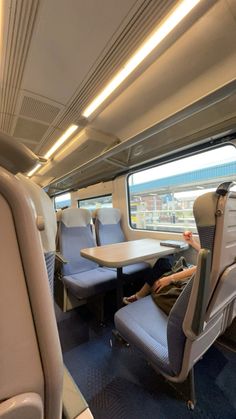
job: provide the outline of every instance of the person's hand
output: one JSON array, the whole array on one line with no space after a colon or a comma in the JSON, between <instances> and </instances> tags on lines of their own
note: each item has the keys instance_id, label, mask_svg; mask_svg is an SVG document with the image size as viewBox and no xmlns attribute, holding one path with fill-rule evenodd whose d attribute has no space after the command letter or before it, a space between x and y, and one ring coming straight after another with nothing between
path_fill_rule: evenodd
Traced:
<instances>
[{"instance_id":1,"label":"person's hand","mask_svg":"<svg viewBox=\"0 0 236 419\"><path fill-rule=\"evenodd\" d=\"M183 237L186 242L191 245L194 243L193 235L191 231L186 231L183 233Z\"/></svg>"},{"instance_id":2,"label":"person's hand","mask_svg":"<svg viewBox=\"0 0 236 419\"><path fill-rule=\"evenodd\" d=\"M200 244L195 240L191 231L185 231L183 234L183 239L190 245L198 251L200 250Z\"/></svg>"},{"instance_id":3,"label":"person's hand","mask_svg":"<svg viewBox=\"0 0 236 419\"><path fill-rule=\"evenodd\" d=\"M189 246L195 247L196 242L195 241L193 237L193 233L190 231L186 231L183 233L183 237L185 241L189 244L191 245Z\"/></svg>"},{"instance_id":4,"label":"person's hand","mask_svg":"<svg viewBox=\"0 0 236 419\"><path fill-rule=\"evenodd\" d=\"M157 293L164 287L168 285L172 282L172 275L170 275L159 279L155 281L152 287L153 291L156 293Z\"/></svg>"}]
</instances>

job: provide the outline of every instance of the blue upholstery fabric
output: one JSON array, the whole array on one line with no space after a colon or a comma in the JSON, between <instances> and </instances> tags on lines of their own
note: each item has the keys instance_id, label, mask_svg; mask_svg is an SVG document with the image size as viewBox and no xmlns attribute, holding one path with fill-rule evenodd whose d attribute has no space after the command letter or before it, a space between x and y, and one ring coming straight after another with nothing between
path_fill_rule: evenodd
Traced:
<instances>
[{"instance_id":1,"label":"blue upholstery fabric","mask_svg":"<svg viewBox=\"0 0 236 419\"><path fill-rule=\"evenodd\" d=\"M96 229L97 241L98 245L105 245L123 242L126 241L124 234L121 228L120 222L116 224L102 224L97 218L96 221ZM144 262L140 262L142 263L138 263L127 266L123 268L123 274L130 275L135 274L150 267L148 263Z\"/></svg>"},{"instance_id":2,"label":"blue upholstery fabric","mask_svg":"<svg viewBox=\"0 0 236 419\"><path fill-rule=\"evenodd\" d=\"M94 269L89 270L78 273L71 274L70 276L64 276L63 281L67 288L78 298L88 298L95 295L105 292L116 287L117 281L117 277L116 272L109 269L99 267Z\"/></svg>"},{"instance_id":3,"label":"blue upholstery fabric","mask_svg":"<svg viewBox=\"0 0 236 419\"><path fill-rule=\"evenodd\" d=\"M89 225L85 227L66 227L61 221L61 235L60 244L61 252L66 260L69 262L63 266L63 275L70 275L88 270L97 268L98 264L87 259L82 257L80 254L81 249L95 246L94 240L92 235L91 230Z\"/></svg>"},{"instance_id":4,"label":"blue upholstery fabric","mask_svg":"<svg viewBox=\"0 0 236 419\"><path fill-rule=\"evenodd\" d=\"M170 367L174 375L178 375L181 369L184 349L186 338L183 332L182 327L183 322L191 293L192 285L194 278L193 276L180 295L174 305L169 315L167 329L168 352L169 354Z\"/></svg>"},{"instance_id":5,"label":"blue upholstery fabric","mask_svg":"<svg viewBox=\"0 0 236 419\"><path fill-rule=\"evenodd\" d=\"M126 240L123 232L120 225L120 222L116 224L103 224L98 220L96 220L96 228L98 245L104 245L123 242Z\"/></svg>"},{"instance_id":6,"label":"blue upholstery fabric","mask_svg":"<svg viewBox=\"0 0 236 419\"><path fill-rule=\"evenodd\" d=\"M129 342L133 344L142 351L149 361L159 368L167 373L171 374L171 370L169 365L167 335L167 324L168 318L164 312L158 308L150 296L148 296L117 311L115 315L115 325L120 334Z\"/></svg>"},{"instance_id":7,"label":"blue upholstery fabric","mask_svg":"<svg viewBox=\"0 0 236 419\"><path fill-rule=\"evenodd\" d=\"M55 258L55 252L53 251L54 252L49 252L44 254L46 266L48 276L49 284L52 295L54 294L54 276Z\"/></svg>"},{"instance_id":8,"label":"blue upholstery fabric","mask_svg":"<svg viewBox=\"0 0 236 419\"><path fill-rule=\"evenodd\" d=\"M198 232L201 244L201 247L204 248L208 249L212 252L213 252L214 244L215 229L215 225L211 226L206 226L202 227L198 226Z\"/></svg>"},{"instance_id":9,"label":"blue upholstery fabric","mask_svg":"<svg viewBox=\"0 0 236 419\"><path fill-rule=\"evenodd\" d=\"M90 225L75 227L66 227L62 221L61 224L61 236L60 240L61 246L61 252L68 263L63 266L63 282L70 291L79 299L88 298L116 287L117 276L116 272L109 269L99 267L99 265L85 258L80 255L80 250L84 248L94 247L95 244L91 230Z\"/></svg>"}]
</instances>

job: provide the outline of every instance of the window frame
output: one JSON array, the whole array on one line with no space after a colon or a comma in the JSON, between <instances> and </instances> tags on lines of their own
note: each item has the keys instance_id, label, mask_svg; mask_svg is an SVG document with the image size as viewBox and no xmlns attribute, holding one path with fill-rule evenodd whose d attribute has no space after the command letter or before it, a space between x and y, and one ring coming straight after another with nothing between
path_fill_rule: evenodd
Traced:
<instances>
[{"instance_id":1,"label":"window frame","mask_svg":"<svg viewBox=\"0 0 236 419\"><path fill-rule=\"evenodd\" d=\"M136 170L133 170L127 174L126 179L127 204L128 214L128 224L130 229L134 231L145 231L152 232L161 233L165 232L169 234L179 234L179 232L175 230L171 230L155 229L155 230L144 228L137 228L132 226L131 219L131 198L130 193L129 180L130 176L140 172L167 164L173 162L189 157L202 154L202 153L223 147L228 146L233 146L236 150L236 144L230 141L231 139L235 140L235 138L230 138L221 138L216 141L212 141L201 145L196 146L184 151L173 153L168 156L162 157L154 162L150 163L146 163L141 166Z\"/></svg>"},{"instance_id":2,"label":"window frame","mask_svg":"<svg viewBox=\"0 0 236 419\"><path fill-rule=\"evenodd\" d=\"M111 197L111 202L113 207L113 197L112 193L110 193L108 194L98 195L87 198L81 199L77 199L77 207L79 208L83 208L81 207L80 207L79 203L80 201L84 201L93 200L98 198Z\"/></svg>"}]
</instances>

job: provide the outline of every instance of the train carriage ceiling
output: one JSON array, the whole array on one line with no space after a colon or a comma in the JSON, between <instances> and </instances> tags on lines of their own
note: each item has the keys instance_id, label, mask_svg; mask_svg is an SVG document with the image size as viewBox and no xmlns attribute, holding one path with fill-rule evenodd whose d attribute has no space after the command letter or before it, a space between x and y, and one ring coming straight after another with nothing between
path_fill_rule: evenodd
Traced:
<instances>
[{"instance_id":1,"label":"train carriage ceiling","mask_svg":"<svg viewBox=\"0 0 236 419\"><path fill-rule=\"evenodd\" d=\"M236 125L236 0L201 0L195 10L160 45L134 73L87 122L81 116L82 111L157 25L178 2L174 0L85 0L3 0L0 4L1 33L0 44L1 61L0 68L0 129L14 136L16 141L26 145L36 153L43 156L70 124L79 124L79 128L69 141L32 178L42 186L47 187L51 195L113 178L114 176L140 164L168 154L176 149L186 148L197 142L203 142L221 133L233 133Z\"/></svg>"}]
</instances>

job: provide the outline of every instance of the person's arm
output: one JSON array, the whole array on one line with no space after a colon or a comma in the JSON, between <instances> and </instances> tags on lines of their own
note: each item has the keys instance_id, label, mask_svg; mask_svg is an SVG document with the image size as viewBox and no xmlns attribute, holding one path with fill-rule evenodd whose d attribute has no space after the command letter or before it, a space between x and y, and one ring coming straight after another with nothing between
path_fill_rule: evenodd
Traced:
<instances>
[{"instance_id":1,"label":"person's arm","mask_svg":"<svg viewBox=\"0 0 236 419\"><path fill-rule=\"evenodd\" d=\"M171 283L179 281L183 281L185 280L193 274L196 270L196 266L194 266L192 267L176 273L174 273L165 277L159 279L155 281L152 287L152 290L157 293L164 287L170 284Z\"/></svg>"},{"instance_id":2,"label":"person's arm","mask_svg":"<svg viewBox=\"0 0 236 419\"><path fill-rule=\"evenodd\" d=\"M183 239L196 250L199 251L200 249L200 245L198 241L194 238L192 232L190 231L185 231L183 234Z\"/></svg>"}]
</instances>

